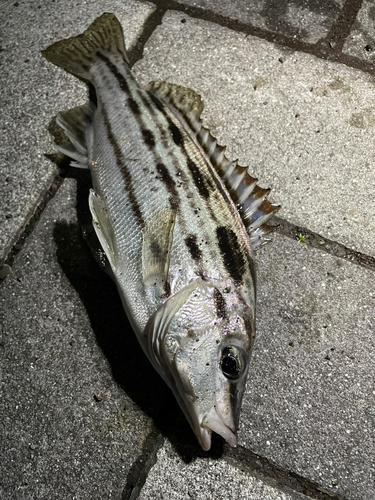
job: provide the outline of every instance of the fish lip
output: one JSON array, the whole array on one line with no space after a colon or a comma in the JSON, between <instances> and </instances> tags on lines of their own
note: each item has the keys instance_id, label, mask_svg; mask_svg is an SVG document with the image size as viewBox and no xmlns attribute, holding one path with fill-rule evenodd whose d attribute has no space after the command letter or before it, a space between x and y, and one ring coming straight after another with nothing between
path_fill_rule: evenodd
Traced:
<instances>
[{"instance_id":1,"label":"fish lip","mask_svg":"<svg viewBox=\"0 0 375 500\"><path fill-rule=\"evenodd\" d=\"M235 447L237 444L237 439L236 430L228 426L222 419L217 412L215 407L212 407L202 420L201 427L206 430L213 431L223 437L227 441L230 446Z\"/></svg>"},{"instance_id":2,"label":"fish lip","mask_svg":"<svg viewBox=\"0 0 375 500\"><path fill-rule=\"evenodd\" d=\"M202 447L203 451L209 451L211 447L211 442L212 430L210 429L205 428L201 427L200 432L198 436L198 440L201 447Z\"/></svg>"}]
</instances>

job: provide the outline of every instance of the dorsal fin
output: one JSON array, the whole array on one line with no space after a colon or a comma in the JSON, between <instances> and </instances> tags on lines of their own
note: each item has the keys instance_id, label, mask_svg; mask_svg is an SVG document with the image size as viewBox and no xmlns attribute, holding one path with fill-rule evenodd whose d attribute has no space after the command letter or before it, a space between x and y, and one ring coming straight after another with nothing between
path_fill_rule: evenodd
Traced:
<instances>
[{"instance_id":1,"label":"dorsal fin","mask_svg":"<svg viewBox=\"0 0 375 500\"><path fill-rule=\"evenodd\" d=\"M225 155L225 147L218 145L215 137L213 137L209 130L202 126L200 131L197 135L198 142L204 150L216 170L222 179L241 215L250 237L251 245L253 249L268 241L263 237L277 227L265 224L274 212L275 213L281 206L271 204L266 198L271 190L261 188L256 184L257 179L250 176L247 171L247 167L239 166L237 160L230 162Z\"/></svg>"},{"instance_id":2,"label":"dorsal fin","mask_svg":"<svg viewBox=\"0 0 375 500\"><path fill-rule=\"evenodd\" d=\"M237 161L230 162L225 155L225 147L218 145L216 139L207 128L203 127L200 117L204 107L201 97L191 89L165 82L152 82L145 88L153 94L165 105L186 122L195 135L198 142L203 149L212 164L222 179L241 215L250 237L251 245L253 249L268 241L264 236L276 227L265 224L274 212L275 213L281 206L272 205L266 198L270 190L261 188L256 184L257 180L249 175L246 167L239 166Z\"/></svg>"},{"instance_id":3,"label":"dorsal fin","mask_svg":"<svg viewBox=\"0 0 375 500\"><path fill-rule=\"evenodd\" d=\"M161 81L152 81L144 88L149 92L153 94L166 106L174 108L173 110L178 112L192 129L194 133L198 133L202 125L200 118L204 105L200 95L193 90L188 88L167 82Z\"/></svg>"}]
</instances>

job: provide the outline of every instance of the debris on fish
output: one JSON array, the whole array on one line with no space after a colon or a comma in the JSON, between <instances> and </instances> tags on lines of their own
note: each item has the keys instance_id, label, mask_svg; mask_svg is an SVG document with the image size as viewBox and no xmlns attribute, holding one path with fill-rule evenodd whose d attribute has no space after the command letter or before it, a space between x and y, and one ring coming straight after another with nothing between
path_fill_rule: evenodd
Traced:
<instances>
[{"instance_id":1,"label":"debris on fish","mask_svg":"<svg viewBox=\"0 0 375 500\"><path fill-rule=\"evenodd\" d=\"M278 207L265 200L269 191L258 187L245 168L226 159L225 150L202 124L200 116L204 107L200 96L190 89L166 82L153 82L143 89L133 77L127 57L121 25L113 14L104 13L81 35L55 43L43 52L45 59L94 84L98 105L88 104L60 114L57 120L71 142L57 148L74 160L74 166L90 169L93 186L88 199L94 228L110 267L110 273L116 284L125 310L134 331L149 360L171 389L203 449L210 450L212 432L218 433L232 446L236 445L240 410L255 333L255 310L256 288L253 250L265 241L264 237L274 228L266 223Z\"/></svg>"}]
</instances>

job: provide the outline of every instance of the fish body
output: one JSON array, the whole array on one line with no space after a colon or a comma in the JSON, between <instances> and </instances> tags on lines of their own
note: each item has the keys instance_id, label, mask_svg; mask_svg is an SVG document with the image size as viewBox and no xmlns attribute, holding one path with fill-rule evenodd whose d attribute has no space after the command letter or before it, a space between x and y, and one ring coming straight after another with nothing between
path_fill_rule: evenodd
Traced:
<instances>
[{"instance_id":1,"label":"fish body","mask_svg":"<svg viewBox=\"0 0 375 500\"><path fill-rule=\"evenodd\" d=\"M94 228L110 266L110 271L119 291L125 311L143 349L153 365L173 391L203 449L210 449L212 431L222 435L230 445L235 446L241 404L255 332L255 303L256 289L253 250L272 228L264 223L276 208L265 199L268 191L260 189L244 168L225 159L225 151L201 124L202 100L193 90L162 82L153 82L146 88L140 87L132 74L127 58L121 26L113 14L103 14L82 35L56 43L42 53L48 60L91 82L96 90L97 106L89 104L59 115L58 122L64 129L71 143L58 149L75 159L75 166L90 168L93 186L89 199Z\"/></svg>"}]
</instances>

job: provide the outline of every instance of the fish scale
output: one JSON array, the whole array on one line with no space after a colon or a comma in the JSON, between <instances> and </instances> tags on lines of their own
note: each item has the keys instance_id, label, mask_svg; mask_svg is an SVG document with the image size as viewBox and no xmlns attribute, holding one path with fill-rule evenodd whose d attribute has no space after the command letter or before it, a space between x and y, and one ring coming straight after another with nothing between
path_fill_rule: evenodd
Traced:
<instances>
[{"instance_id":1,"label":"fish scale","mask_svg":"<svg viewBox=\"0 0 375 500\"><path fill-rule=\"evenodd\" d=\"M266 200L267 191L258 187L245 169L225 159L225 151L201 124L200 116L203 106L199 96L192 90L163 82L154 82L142 89L133 77L127 58L121 26L114 15L105 13L81 35L55 43L42 53L48 60L91 82L97 93L97 107L87 105L61 114L57 119L72 143L58 148L76 160L73 165L90 168L93 184L89 199L94 228L101 246L96 252L105 253L109 263L106 269L115 281L127 315L138 340L150 361L172 390L204 450L210 449L212 432L218 432L230 445L235 446L241 405L255 332L255 272L252 250L273 227L264 224L277 208Z\"/></svg>"},{"instance_id":2,"label":"fish scale","mask_svg":"<svg viewBox=\"0 0 375 500\"><path fill-rule=\"evenodd\" d=\"M194 183L199 185L197 189L189 189L190 199L184 189L178 190L179 206L173 247L171 252L172 258L183 265L191 266L190 258L183 243L184 238L178 237L177 229L180 224L184 229L193 223L197 239L208 242L201 250L203 254L200 272L209 272L204 263L210 262L213 257L223 275L228 274L222 264L217 244L211 239L216 227L226 225L233 215L227 200L221 200L217 193L212 193L214 183L212 176L216 174L212 171L211 175L202 152L193 141L189 141L187 134L182 132L185 154L181 150L173 141L171 134L165 134L168 129L168 122L146 92L136 86L123 58L118 57L110 62L111 67L115 67L116 74L128 79L129 91L125 93L121 88L118 79L104 62L99 61L90 69L97 92L99 105L106 110L105 97L108 103L107 88L111 81L110 99L117 104L110 106L105 115L112 116L107 127L115 134L115 130L132 130L122 141L115 139L121 150L122 159L136 157L140 165L150 163L151 179L155 176L158 186L157 196L145 197L145 188L150 184L150 179L144 179L141 170L135 162L126 162L138 207L144 221L148 219L146 211L150 206L159 211L170 206L168 189L155 173L158 171L157 166L162 161L170 177L174 179L179 171L183 172L185 178L194 177L187 165L189 160L196 166L199 176ZM128 241L137 238L139 249L134 250L132 262L126 262L131 268L139 266L142 238L134 216L132 222L128 221L124 232L123 214L124 198L126 194L126 185L124 181L116 185L118 178L107 168L107 164L114 164L107 146L105 152L94 150L92 159L96 164L92 173L99 179L94 185L99 194L102 193L108 200L108 213L116 232L120 232L118 251L122 254L123 245L128 246ZM142 139L141 129L150 131L155 139L154 155L150 155L150 148ZM130 96L142 111L142 115L137 120L127 104L127 100ZM197 218L194 210L198 210L202 219L201 226L211 228L202 234L195 222ZM102 115L98 113L99 123L94 122L94 129L106 128L102 121ZM239 229L244 233L243 244L249 246L247 235L242 224ZM168 117L177 126L181 126L174 117ZM103 97L103 73L106 77ZM100 186L100 182L105 186L110 196ZM208 199L203 203L203 199L207 191ZM235 218L239 219L238 211L234 211ZM123 276L127 283L130 276ZM134 151L134 143L139 147ZM101 145L109 146L103 141ZM148 108L142 107L146 103Z\"/></svg>"}]
</instances>

